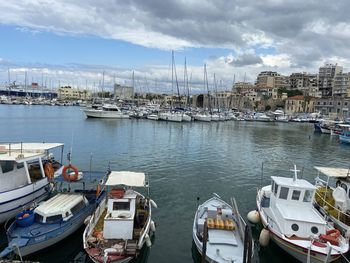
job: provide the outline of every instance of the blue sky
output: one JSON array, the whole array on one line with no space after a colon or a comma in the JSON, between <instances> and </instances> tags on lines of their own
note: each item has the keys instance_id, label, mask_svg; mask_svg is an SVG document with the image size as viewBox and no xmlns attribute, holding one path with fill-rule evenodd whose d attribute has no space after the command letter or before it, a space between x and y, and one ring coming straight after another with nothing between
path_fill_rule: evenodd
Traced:
<instances>
[{"instance_id":1,"label":"blue sky","mask_svg":"<svg viewBox=\"0 0 350 263\"><path fill-rule=\"evenodd\" d=\"M203 83L203 63L207 64L209 81L212 81L214 73L227 87L231 86L233 78L241 82L246 75L246 80L253 82L259 72L267 70L275 71L287 75L293 72L307 72L316 73L319 67L325 63L339 63L347 71L350 67L350 51L347 44L350 40L350 20L347 13L350 6L347 0L340 0L331 5L326 1L304 1L268 0L264 1L244 0L223 1L205 0L180 1L174 0L101 0L97 1L81 0L29 0L23 1L7 0L0 2L2 13L0 17L0 83L7 82L7 69L11 67L11 74L23 77L25 70L32 79L40 79L43 75L52 82L79 85L88 81L88 85L101 81L102 74L105 70L105 82L111 84L115 81L122 83L130 82L131 71L135 69L135 75L139 83L146 79L150 82L157 80L163 88L169 85L171 74L168 69L171 62L171 50L175 50L175 57L179 76L183 76L183 61L187 58L189 75L192 74L193 85Z\"/></svg>"}]
</instances>

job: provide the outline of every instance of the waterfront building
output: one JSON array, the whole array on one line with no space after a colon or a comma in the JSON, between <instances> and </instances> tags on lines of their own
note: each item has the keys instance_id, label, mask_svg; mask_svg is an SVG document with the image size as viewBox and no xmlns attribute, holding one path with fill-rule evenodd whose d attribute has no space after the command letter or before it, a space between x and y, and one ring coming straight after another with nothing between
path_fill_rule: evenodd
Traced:
<instances>
[{"instance_id":1,"label":"waterfront building","mask_svg":"<svg viewBox=\"0 0 350 263\"><path fill-rule=\"evenodd\" d=\"M336 75L334 79L334 85L332 93L333 95L334 96L349 97L350 87L350 73L340 73Z\"/></svg>"},{"instance_id":2,"label":"waterfront building","mask_svg":"<svg viewBox=\"0 0 350 263\"><path fill-rule=\"evenodd\" d=\"M130 86L123 86L118 84L114 84L114 97L118 99L120 99L129 100L134 98L134 87Z\"/></svg>"},{"instance_id":3,"label":"waterfront building","mask_svg":"<svg viewBox=\"0 0 350 263\"><path fill-rule=\"evenodd\" d=\"M284 110L286 114L301 113L310 113L314 112L315 108L315 98L301 95L297 95L297 96L290 97L286 99L285 105L285 109Z\"/></svg>"},{"instance_id":4,"label":"waterfront building","mask_svg":"<svg viewBox=\"0 0 350 263\"><path fill-rule=\"evenodd\" d=\"M275 89L283 88L290 89L289 78L290 77L284 76L276 72L270 71L264 71L260 73L259 74L255 83L257 89L270 89L277 88Z\"/></svg>"},{"instance_id":5,"label":"waterfront building","mask_svg":"<svg viewBox=\"0 0 350 263\"><path fill-rule=\"evenodd\" d=\"M322 97L326 97L334 95L332 93L334 86L334 81L337 74L341 74L343 69L341 66L331 64L327 64L319 68L319 90L321 93Z\"/></svg>"},{"instance_id":6,"label":"waterfront building","mask_svg":"<svg viewBox=\"0 0 350 263\"><path fill-rule=\"evenodd\" d=\"M235 83L233 87L233 91L235 91L239 94L241 94L243 95L255 89L255 85L253 83L247 82L239 82Z\"/></svg>"},{"instance_id":7,"label":"waterfront building","mask_svg":"<svg viewBox=\"0 0 350 263\"><path fill-rule=\"evenodd\" d=\"M350 98L334 97L330 97L328 98L318 98L316 101L315 106L315 110L323 115L328 115L326 116L334 117L349 118L350 116L349 114L350 110Z\"/></svg>"},{"instance_id":8,"label":"waterfront building","mask_svg":"<svg viewBox=\"0 0 350 263\"><path fill-rule=\"evenodd\" d=\"M87 90L80 90L76 88L72 88L71 86L66 86L58 88L58 99L63 100L90 100L92 96L91 97L91 92Z\"/></svg>"},{"instance_id":9,"label":"waterfront building","mask_svg":"<svg viewBox=\"0 0 350 263\"><path fill-rule=\"evenodd\" d=\"M289 78L290 78L290 89L293 90L298 90L302 91L304 96L319 97L321 97L321 93L319 92L318 85L318 75L316 74L311 74L304 72L302 73L292 73Z\"/></svg>"}]
</instances>

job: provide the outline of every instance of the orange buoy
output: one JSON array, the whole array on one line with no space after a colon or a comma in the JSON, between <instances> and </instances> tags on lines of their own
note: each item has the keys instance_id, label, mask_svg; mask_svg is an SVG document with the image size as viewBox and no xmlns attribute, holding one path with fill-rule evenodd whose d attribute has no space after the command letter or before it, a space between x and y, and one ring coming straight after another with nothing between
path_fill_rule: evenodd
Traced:
<instances>
[{"instance_id":1,"label":"orange buoy","mask_svg":"<svg viewBox=\"0 0 350 263\"><path fill-rule=\"evenodd\" d=\"M97 184L96 193L96 197L98 197L100 195L101 191L101 185L99 184Z\"/></svg>"},{"instance_id":2,"label":"orange buoy","mask_svg":"<svg viewBox=\"0 0 350 263\"><path fill-rule=\"evenodd\" d=\"M79 173L78 169L74 165L70 164L65 166L64 167L62 171L62 174L65 179L65 180L70 181L76 181L78 178ZM74 174L72 175L68 173L67 175L67 171L68 169L72 169L74 172Z\"/></svg>"},{"instance_id":3,"label":"orange buoy","mask_svg":"<svg viewBox=\"0 0 350 263\"><path fill-rule=\"evenodd\" d=\"M319 236L321 241L328 242L333 245L338 246L339 244L338 238L340 235L340 231L337 229L333 229L326 231L326 234L322 234Z\"/></svg>"},{"instance_id":4,"label":"orange buoy","mask_svg":"<svg viewBox=\"0 0 350 263\"><path fill-rule=\"evenodd\" d=\"M53 179L54 177L54 171L53 166L51 162L47 162L44 167L44 170L46 177L50 178L48 179Z\"/></svg>"},{"instance_id":5,"label":"orange buoy","mask_svg":"<svg viewBox=\"0 0 350 263\"><path fill-rule=\"evenodd\" d=\"M116 189L112 189L109 194L111 195L109 196L119 199L124 197L125 191L123 188L114 188Z\"/></svg>"}]
</instances>

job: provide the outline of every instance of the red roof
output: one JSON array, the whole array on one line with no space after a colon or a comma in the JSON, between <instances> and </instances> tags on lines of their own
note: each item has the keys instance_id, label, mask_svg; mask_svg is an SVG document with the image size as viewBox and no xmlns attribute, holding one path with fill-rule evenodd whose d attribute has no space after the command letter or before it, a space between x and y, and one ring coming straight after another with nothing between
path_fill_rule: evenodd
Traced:
<instances>
[{"instance_id":1,"label":"red roof","mask_svg":"<svg viewBox=\"0 0 350 263\"><path fill-rule=\"evenodd\" d=\"M286 99L291 100L304 100L304 96L302 95L297 95L295 96L289 97Z\"/></svg>"}]
</instances>

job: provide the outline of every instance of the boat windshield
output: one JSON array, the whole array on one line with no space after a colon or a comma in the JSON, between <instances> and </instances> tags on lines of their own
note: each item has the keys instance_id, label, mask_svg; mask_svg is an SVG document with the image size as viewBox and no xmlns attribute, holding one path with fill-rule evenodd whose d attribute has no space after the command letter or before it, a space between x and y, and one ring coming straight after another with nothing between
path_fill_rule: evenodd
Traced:
<instances>
[{"instance_id":1,"label":"boat windshield","mask_svg":"<svg viewBox=\"0 0 350 263\"><path fill-rule=\"evenodd\" d=\"M113 202L113 210L130 210L130 202Z\"/></svg>"},{"instance_id":2,"label":"boat windshield","mask_svg":"<svg viewBox=\"0 0 350 263\"><path fill-rule=\"evenodd\" d=\"M303 197L303 202L311 202L313 194L313 191L311 190L305 190L304 199Z\"/></svg>"},{"instance_id":3,"label":"boat windshield","mask_svg":"<svg viewBox=\"0 0 350 263\"><path fill-rule=\"evenodd\" d=\"M62 215L60 214L61 215L56 215L47 217L46 219L46 223L57 223L61 221L62 219Z\"/></svg>"},{"instance_id":4,"label":"boat windshield","mask_svg":"<svg viewBox=\"0 0 350 263\"><path fill-rule=\"evenodd\" d=\"M35 221L39 223L43 223L43 216L42 216L39 214L35 213Z\"/></svg>"}]
</instances>

